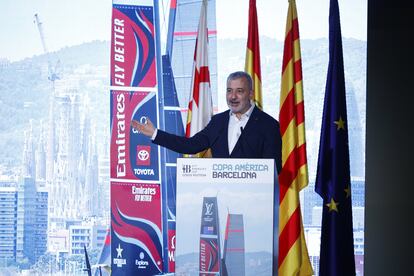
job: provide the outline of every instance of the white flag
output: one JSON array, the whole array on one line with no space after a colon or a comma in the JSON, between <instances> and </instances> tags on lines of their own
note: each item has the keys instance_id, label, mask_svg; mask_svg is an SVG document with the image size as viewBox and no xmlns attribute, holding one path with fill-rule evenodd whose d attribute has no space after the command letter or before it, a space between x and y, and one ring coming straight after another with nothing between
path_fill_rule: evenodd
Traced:
<instances>
[{"instance_id":1,"label":"white flag","mask_svg":"<svg viewBox=\"0 0 414 276\"><path fill-rule=\"evenodd\" d=\"M186 131L186 137L190 137L192 136L204 128L210 120L213 114L211 90L210 89L210 76L208 62L208 41L207 18L207 0L203 0L202 3L199 23L196 43L195 47L193 71L191 86L191 90L188 108Z\"/></svg>"}]
</instances>

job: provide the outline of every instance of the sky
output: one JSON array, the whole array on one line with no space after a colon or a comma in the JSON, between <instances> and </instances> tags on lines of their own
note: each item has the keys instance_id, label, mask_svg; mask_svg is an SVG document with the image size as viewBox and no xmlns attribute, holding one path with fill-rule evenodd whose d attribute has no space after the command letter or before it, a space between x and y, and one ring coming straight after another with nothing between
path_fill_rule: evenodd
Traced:
<instances>
[{"instance_id":1,"label":"sky","mask_svg":"<svg viewBox=\"0 0 414 276\"><path fill-rule=\"evenodd\" d=\"M40 35L34 20L34 14L38 14L43 26L46 44L49 51L55 51L68 46L77 45L95 40L110 40L111 10L112 0L0 0L0 35L2 43L0 43L0 58L6 58L12 62L43 53ZM216 0L218 39L227 38L243 38L247 37L248 10L249 0ZM301 39L312 39L324 37L328 37L328 24L329 0L296 0ZM256 0L260 35L283 40L285 29L288 4L288 0ZM367 0L343 0L339 2L341 20L342 36L366 41L367 29ZM167 25L168 15L161 13L161 31L164 32ZM168 11L169 0L159 0L161 9L163 8Z\"/></svg>"}]
</instances>

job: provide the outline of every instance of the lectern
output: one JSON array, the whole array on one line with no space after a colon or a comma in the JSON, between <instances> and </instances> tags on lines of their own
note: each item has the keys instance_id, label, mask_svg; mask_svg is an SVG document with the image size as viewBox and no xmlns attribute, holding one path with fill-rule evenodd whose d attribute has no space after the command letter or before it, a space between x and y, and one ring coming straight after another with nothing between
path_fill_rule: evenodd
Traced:
<instances>
[{"instance_id":1,"label":"lectern","mask_svg":"<svg viewBox=\"0 0 414 276\"><path fill-rule=\"evenodd\" d=\"M229 159L207 158L179 158L177 162L176 237L175 270L177 275L234 275L241 276L254 273L258 275L276 275L277 271L278 233L278 198L279 190L276 171L273 159Z\"/></svg>"}]
</instances>

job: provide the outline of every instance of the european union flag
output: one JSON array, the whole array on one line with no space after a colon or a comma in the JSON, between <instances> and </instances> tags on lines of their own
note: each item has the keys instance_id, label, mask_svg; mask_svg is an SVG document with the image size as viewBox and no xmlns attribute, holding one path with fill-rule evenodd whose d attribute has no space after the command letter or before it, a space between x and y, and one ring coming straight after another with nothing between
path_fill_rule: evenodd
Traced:
<instances>
[{"instance_id":1,"label":"european union flag","mask_svg":"<svg viewBox=\"0 0 414 276\"><path fill-rule=\"evenodd\" d=\"M346 104L345 85L342 44L338 3L337 0L330 0L329 27L329 62L327 78L323 113L315 190L323 199L322 227L320 257L320 275L355 275L355 267L353 237L352 214L350 170L348 139L348 130Z\"/></svg>"}]
</instances>

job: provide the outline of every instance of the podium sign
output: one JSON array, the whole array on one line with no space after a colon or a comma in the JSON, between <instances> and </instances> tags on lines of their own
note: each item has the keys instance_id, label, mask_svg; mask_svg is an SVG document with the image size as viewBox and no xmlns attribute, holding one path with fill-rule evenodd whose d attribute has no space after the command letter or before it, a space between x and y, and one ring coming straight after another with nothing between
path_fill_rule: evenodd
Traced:
<instances>
[{"instance_id":1,"label":"podium sign","mask_svg":"<svg viewBox=\"0 0 414 276\"><path fill-rule=\"evenodd\" d=\"M274 263L277 269L277 251L278 223L278 200L277 196L278 186L273 159L250 159L178 158L177 163L176 240L176 273L180 275L236 275L241 276L250 274L254 272L256 276L262 275L272 275Z\"/></svg>"}]
</instances>

